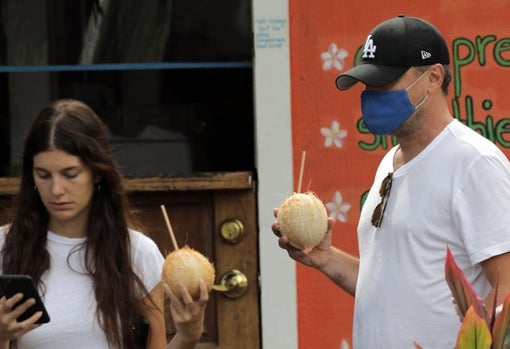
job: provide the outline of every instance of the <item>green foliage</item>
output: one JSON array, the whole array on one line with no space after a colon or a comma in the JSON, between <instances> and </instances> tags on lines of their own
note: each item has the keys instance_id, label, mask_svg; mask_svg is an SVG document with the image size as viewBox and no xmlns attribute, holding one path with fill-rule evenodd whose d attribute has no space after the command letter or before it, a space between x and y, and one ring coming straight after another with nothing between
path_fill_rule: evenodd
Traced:
<instances>
[{"instance_id":1,"label":"green foliage","mask_svg":"<svg viewBox=\"0 0 510 349\"><path fill-rule=\"evenodd\" d=\"M457 305L463 316L465 316L469 307L472 306L478 315L486 321L489 326L490 322L490 318L484 302L479 296L456 263L454 257L449 248L447 248L447 252L445 264L445 278Z\"/></svg>"},{"instance_id":2,"label":"green foliage","mask_svg":"<svg viewBox=\"0 0 510 349\"><path fill-rule=\"evenodd\" d=\"M458 266L450 249L447 248L445 264L445 278L454 299L454 301L463 317L462 325L457 336L457 340L455 349L510 349L510 331L509 327L510 319L510 292L506 297L502 305L501 311L497 315L494 309L490 315L484 302L474 289L463 272ZM498 285L494 285L494 299L497 299L497 291ZM414 349L421 349L420 345L414 341ZM495 301L492 309L496 308Z\"/></svg>"},{"instance_id":3,"label":"green foliage","mask_svg":"<svg viewBox=\"0 0 510 349\"><path fill-rule=\"evenodd\" d=\"M503 302L503 306L501 311L495 319L492 331L493 342L492 349L506 349L510 348L510 332L508 326L510 322L510 294L508 294Z\"/></svg>"},{"instance_id":4,"label":"green foliage","mask_svg":"<svg viewBox=\"0 0 510 349\"><path fill-rule=\"evenodd\" d=\"M492 339L490 330L484 318L482 317L475 311L473 306L470 306L467 311L463 322L457 337L456 348L459 349L491 349Z\"/></svg>"}]
</instances>

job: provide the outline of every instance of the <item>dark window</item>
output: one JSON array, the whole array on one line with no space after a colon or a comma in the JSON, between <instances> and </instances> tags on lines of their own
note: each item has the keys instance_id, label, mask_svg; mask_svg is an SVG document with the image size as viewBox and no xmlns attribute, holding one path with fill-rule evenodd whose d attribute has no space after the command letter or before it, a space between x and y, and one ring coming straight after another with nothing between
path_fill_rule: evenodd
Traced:
<instances>
[{"instance_id":1,"label":"dark window","mask_svg":"<svg viewBox=\"0 0 510 349\"><path fill-rule=\"evenodd\" d=\"M0 6L0 176L15 176L19 165L22 139L34 116L46 103L58 98L76 98L88 103L108 125L116 157L127 176L146 176L205 172L254 170L254 134L251 4L248 0L144 0L23 0L3 0Z\"/></svg>"}]
</instances>

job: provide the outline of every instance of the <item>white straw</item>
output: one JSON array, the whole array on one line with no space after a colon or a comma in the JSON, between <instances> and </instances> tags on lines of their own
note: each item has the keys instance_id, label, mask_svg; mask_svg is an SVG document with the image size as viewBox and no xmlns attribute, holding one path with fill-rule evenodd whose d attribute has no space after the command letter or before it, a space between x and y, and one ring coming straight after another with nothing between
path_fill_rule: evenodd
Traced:
<instances>
[{"instance_id":1,"label":"white straw","mask_svg":"<svg viewBox=\"0 0 510 349\"><path fill-rule=\"evenodd\" d=\"M178 250L179 248L176 241L174 233L171 226L170 221L168 217L166 209L164 205L161 205L160 207L164 217L167 227L168 230L175 250Z\"/></svg>"}]
</instances>

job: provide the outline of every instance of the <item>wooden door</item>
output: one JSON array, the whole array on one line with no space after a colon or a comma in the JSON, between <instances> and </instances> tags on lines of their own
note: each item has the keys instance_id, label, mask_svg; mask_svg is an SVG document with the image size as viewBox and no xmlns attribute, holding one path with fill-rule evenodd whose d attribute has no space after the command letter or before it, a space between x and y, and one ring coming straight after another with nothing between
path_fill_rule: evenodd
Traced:
<instances>
[{"instance_id":1,"label":"wooden door","mask_svg":"<svg viewBox=\"0 0 510 349\"><path fill-rule=\"evenodd\" d=\"M204 175L195 178L171 179L137 179L126 182L133 203L138 209L146 234L154 239L164 255L173 250L173 245L162 214L160 206L165 205L179 247L188 245L208 257L216 269L216 284L220 284L222 276L234 270L241 272L247 278L247 287L238 298L231 298L219 291L211 291L209 303L206 310L205 330L198 348L245 349L260 349L260 332L257 237L256 218L256 190L252 174L248 172ZM233 222L242 227L242 237L233 243L225 239L221 233L222 228ZM169 339L174 332L169 314L167 314L167 330Z\"/></svg>"},{"instance_id":2,"label":"wooden door","mask_svg":"<svg viewBox=\"0 0 510 349\"><path fill-rule=\"evenodd\" d=\"M182 247L186 244L208 257L216 269L216 284L220 284L222 276L233 270L237 270L247 277L247 287L239 298L231 298L219 291L211 291L206 313L204 332L197 349L258 349L261 345L260 333L257 230L256 221L256 189L252 173L248 172L226 173L205 174L195 177L149 178L125 179L125 185L132 203L138 211L138 215L145 233L155 241L164 255L172 251L173 247L160 207L164 205L168 214L178 245ZM6 205L9 199L17 190L17 179L0 179L0 203ZM221 231L223 226L232 222L242 225L243 233L239 241L232 243L223 238ZM167 334L169 339L173 336L174 330L168 310L167 312ZM4 223L7 217L0 217Z\"/></svg>"}]
</instances>

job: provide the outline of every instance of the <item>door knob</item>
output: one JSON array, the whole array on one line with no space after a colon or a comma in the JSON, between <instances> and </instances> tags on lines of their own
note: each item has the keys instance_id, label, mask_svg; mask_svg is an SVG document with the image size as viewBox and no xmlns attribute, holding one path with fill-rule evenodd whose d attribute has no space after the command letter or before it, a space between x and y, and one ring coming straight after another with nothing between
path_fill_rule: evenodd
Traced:
<instances>
[{"instance_id":1,"label":"door knob","mask_svg":"<svg viewBox=\"0 0 510 349\"><path fill-rule=\"evenodd\" d=\"M221 235L223 239L233 244L239 242L244 235L244 228L243 224L240 220L236 219L232 219L224 222L221 226Z\"/></svg>"},{"instance_id":2,"label":"door knob","mask_svg":"<svg viewBox=\"0 0 510 349\"><path fill-rule=\"evenodd\" d=\"M222 275L219 285L213 285L212 289L216 291L221 292L227 297L232 298L238 298L242 296L246 291L248 284L247 277L243 273L236 269L234 269Z\"/></svg>"}]
</instances>

